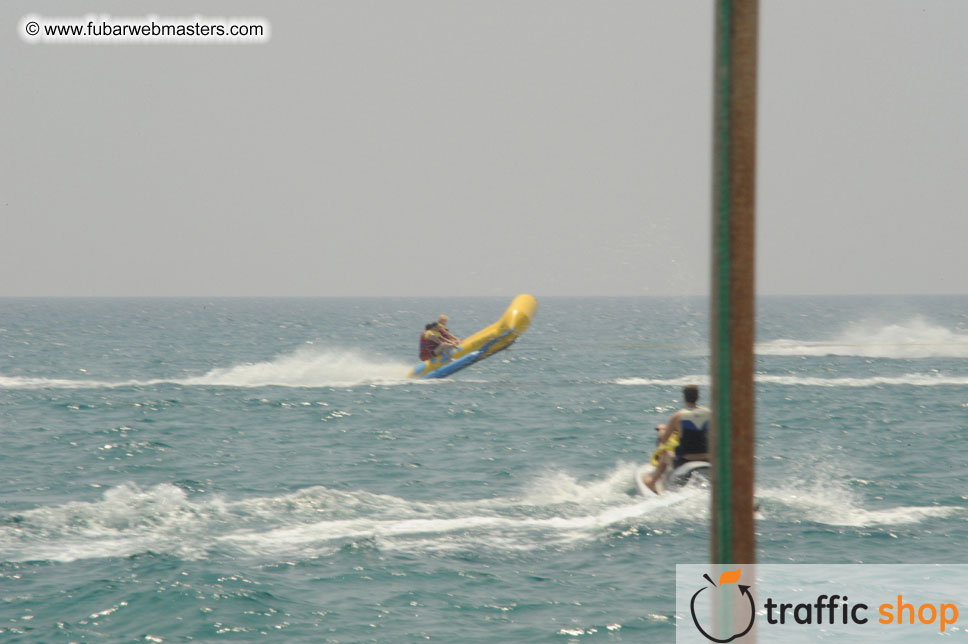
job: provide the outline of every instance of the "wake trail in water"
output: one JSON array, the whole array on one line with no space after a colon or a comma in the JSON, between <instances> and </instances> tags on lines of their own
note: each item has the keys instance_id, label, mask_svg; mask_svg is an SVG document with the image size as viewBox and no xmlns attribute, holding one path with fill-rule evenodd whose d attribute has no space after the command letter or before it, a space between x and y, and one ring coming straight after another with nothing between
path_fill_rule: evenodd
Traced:
<instances>
[{"instance_id":1,"label":"wake trail in water","mask_svg":"<svg viewBox=\"0 0 968 644\"><path fill-rule=\"evenodd\" d=\"M166 385L243 388L272 386L297 388L346 387L365 385L399 385L413 382L406 377L411 365L398 362L378 361L354 351L324 350L304 348L268 361L214 369L200 376L183 378L113 381L56 379L0 376L0 389L85 389L139 387Z\"/></svg>"},{"instance_id":2,"label":"wake trail in water","mask_svg":"<svg viewBox=\"0 0 968 644\"><path fill-rule=\"evenodd\" d=\"M862 528L916 524L928 519L960 516L968 516L968 508L953 506L904 506L872 510L861 507L859 499L839 485L804 487L788 486L758 490L756 495L765 511L776 520L801 523L806 521L822 525Z\"/></svg>"},{"instance_id":3,"label":"wake trail in water","mask_svg":"<svg viewBox=\"0 0 968 644\"><path fill-rule=\"evenodd\" d=\"M406 376L411 365L394 362L376 362L355 352L343 351L322 351L306 348L289 355L285 355L268 362L242 365L221 369L215 369L200 377L183 380L179 384L195 386L259 387L266 386L299 387L353 386L360 384L399 384L407 381Z\"/></svg>"},{"instance_id":4,"label":"wake trail in water","mask_svg":"<svg viewBox=\"0 0 968 644\"><path fill-rule=\"evenodd\" d=\"M503 552L561 547L601 536L620 526L654 521L665 523L679 516L696 514L703 493L648 499L629 496L633 466L622 466L601 482L581 483L563 473L550 473L535 481L523 495L466 501L421 502L363 491L344 492L319 486L280 496L231 501L217 496L190 497L182 488L167 483L143 490L130 483L106 491L100 500L33 509L0 518L0 559L7 561L47 560L59 561L132 555L149 551L172 554L187 559L205 558L213 550L263 558L331 555L347 547L374 547L385 551L462 552L484 549Z\"/></svg>"},{"instance_id":5,"label":"wake trail in water","mask_svg":"<svg viewBox=\"0 0 968 644\"><path fill-rule=\"evenodd\" d=\"M620 464L602 480L582 482L563 472L549 471L539 476L519 495L474 500L422 502L364 491L341 491L318 486L279 496L229 500L217 495L191 495L176 485L162 484L144 490L130 483L106 491L100 500L41 507L0 517L0 561L69 561L134 555L147 552L166 553L186 559L201 559L216 552L271 560L331 556L349 547L424 553L523 552L566 548L619 534L646 534L655 527L666 533L683 526L703 528L708 520L708 490L696 487L657 497L632 496L633 464ZM968 514L960 507L908 507L866 510L858 499L835 486L811 490L803 485L757 491L767 520L810 521L826 525L870 527L922 522L931 519Z\"/></svg>"}]
</instances>

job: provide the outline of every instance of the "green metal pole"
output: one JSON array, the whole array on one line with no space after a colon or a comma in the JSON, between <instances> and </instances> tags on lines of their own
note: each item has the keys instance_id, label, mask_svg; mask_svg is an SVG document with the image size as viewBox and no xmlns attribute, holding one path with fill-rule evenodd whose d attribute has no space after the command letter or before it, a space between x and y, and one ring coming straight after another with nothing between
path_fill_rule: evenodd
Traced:
<instances>
[{"instance_id":1,"label":"green metal pole","mask_svg":"<svg viewBox=\"0 0 968 644\"><path fill-rule=\"evenodd\" d=\"M716 564L750 564L755 561L753 475L754 429L754 328L756 93L758 0L718 0L716 5L713 212L713 272L711 305L713 431L712 436L713 479L712 510L712 562Z\"/></svg>"}]
</instances>

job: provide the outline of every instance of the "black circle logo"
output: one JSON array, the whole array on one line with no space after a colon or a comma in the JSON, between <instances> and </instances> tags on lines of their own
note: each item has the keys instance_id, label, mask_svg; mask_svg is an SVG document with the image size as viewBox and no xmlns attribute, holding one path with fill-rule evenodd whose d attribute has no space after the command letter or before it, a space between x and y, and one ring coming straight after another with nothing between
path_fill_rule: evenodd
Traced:
<instances>
[{"instance_id":1,"label":"black circle logo","mask_svg":"<svg viewBox=\"0 0 968 644\"><path fill-rule=\"evenodd\" d=\"M694 624L701 634L710 641L720 644L725 644L745 635L752 629L755 621L755 603L749 586L736 583L737 592L742 596L746 595L750 608L750 617L749 622L745 629L725 639L719 639L709 634L702 626L696 614L695 605L697 599L702 592L706 590L711 586L702 586L692 597L690 603L690 610ZM737 583L742 569L736 571L724 573L720 579L720 587L716 585L708 575L702 575L717 592L723 592L724 578L734 577ZM724 583L733 583L732 578Z\"/></svg>"}]
</instances>

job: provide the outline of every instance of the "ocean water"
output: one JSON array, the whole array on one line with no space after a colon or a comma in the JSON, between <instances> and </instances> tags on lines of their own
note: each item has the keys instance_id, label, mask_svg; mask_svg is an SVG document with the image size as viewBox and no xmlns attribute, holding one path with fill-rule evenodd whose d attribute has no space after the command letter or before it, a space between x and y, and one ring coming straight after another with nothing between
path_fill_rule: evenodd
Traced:
<instances>
[{"instance_id":1,"label":"ocean water","mask_svg":"<svg viewBox=\"0 0 968 644\"><path fill-rule=\"evenodd\" d=\"M511 299L2 299L0 305L0 636L3 642L554 642L673 642L675 563L700 563L708 558L708 491L697 488L650 499L634 495L632 472L653 449L654 427L678 408L683 383L709 384L708 312L705 298L544 298L538 293L539 311L529 331L509 350L442 381L406 381L423 324L445 311L455 332L465 336L499 318ZM761 298L758 303L756 448L759 561L773 563L967 563L968 296L916 297Z\"/></svg>"}]
</instances>

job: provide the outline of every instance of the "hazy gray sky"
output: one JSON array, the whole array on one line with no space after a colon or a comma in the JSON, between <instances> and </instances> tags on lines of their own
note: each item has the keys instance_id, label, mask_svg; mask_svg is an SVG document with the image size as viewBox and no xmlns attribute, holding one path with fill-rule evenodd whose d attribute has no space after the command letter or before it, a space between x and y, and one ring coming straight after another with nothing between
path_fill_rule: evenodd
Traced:
<instances>
[{"instance_id":1,"label":"hazy gray sky","mask_svg":"<svg viewBox=\"0 0 968 644\"><path fill-rule=\"evenodd\" d=\"M3 224L0 295L533 295L705 294L709 283L713 1L517 1L165 2L14 2L3 2L0 203ZM761 0L758 209L758 291L762 293L968 293L968 3L963 0ZM117 16L263 16L271 25L271 41L262 45L139 45L27 44L17 31L22 16L82 16L89 13Z\"/></svg>"}]
</instances>

